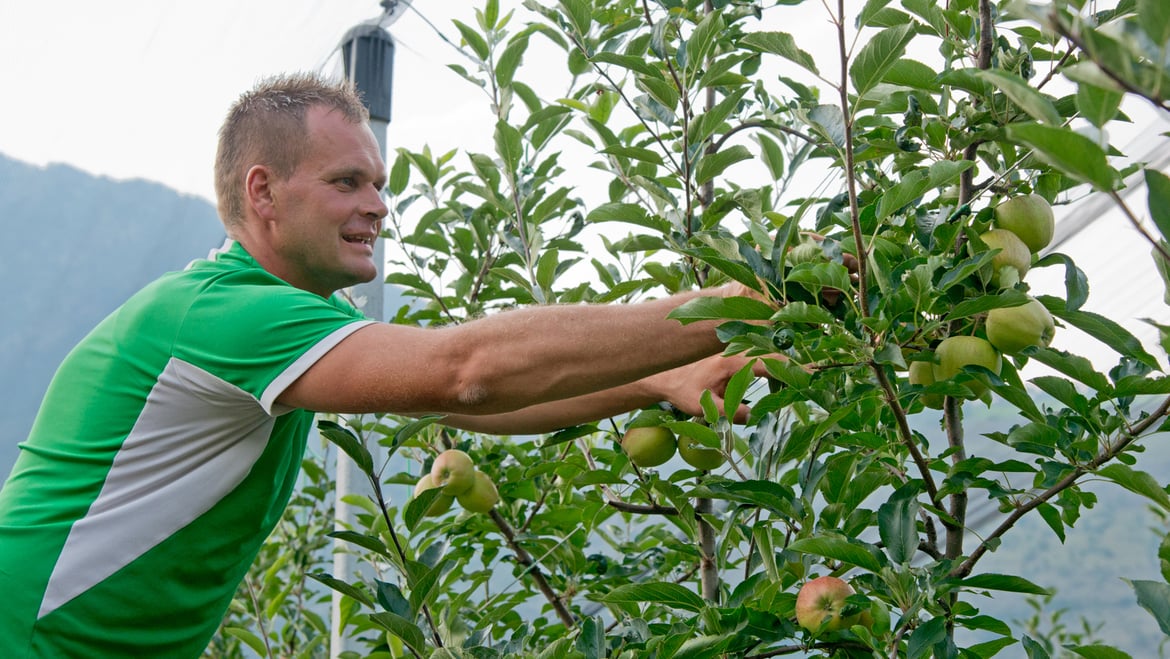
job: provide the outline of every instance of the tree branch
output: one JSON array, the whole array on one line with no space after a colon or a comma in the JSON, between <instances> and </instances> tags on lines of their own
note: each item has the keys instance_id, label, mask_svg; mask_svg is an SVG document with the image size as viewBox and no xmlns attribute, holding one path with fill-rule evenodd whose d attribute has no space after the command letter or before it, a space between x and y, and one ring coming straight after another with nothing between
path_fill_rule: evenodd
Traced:
<instances>
[{"instance_id":1,"label":"tree branch","mask_svg":"<svg viewBox=\"0 0 1170 659\"><path fill-rule=\"evenodd\" d=\"M1016 508L993 532L986 537L967 559L951 571L950 577L963 578L970 574L976 564L989 549L989 545L1008 531L1024 516L1061 492L1076 484L1079 479L1116 457L1160 419L1170 413L1170 397L1168 397L1147 417L1133 426L1115 444L1108 446L1089 463L1076 467L1074 471L1032 499Z\"/></svg>"}]
</instances>

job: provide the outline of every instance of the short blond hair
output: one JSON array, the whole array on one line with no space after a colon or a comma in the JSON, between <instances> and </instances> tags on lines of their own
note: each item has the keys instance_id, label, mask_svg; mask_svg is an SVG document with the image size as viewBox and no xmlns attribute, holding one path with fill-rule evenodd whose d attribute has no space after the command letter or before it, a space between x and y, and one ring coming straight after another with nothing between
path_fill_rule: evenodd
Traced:
<instances>
[{"instance_id":1,"label":"short blond hair","mask_svg":"<svg viewBox=\"0 0 1170 659\"><path fill-rule=\"evenodd\" d=\"M306 125L306 118L309 108L323 106L340 112L354 124L368 121L369 115L359 93L350 81L329 79L314 73L294 73L274 76L262 80L251 90L241 95L230 109L219 131L214 173L218 212L229 234L244 219L245 175L251 167L258 164L268 166L277 177L288 179L309 150L310 140Z\"/></svg>"}]
</instances>

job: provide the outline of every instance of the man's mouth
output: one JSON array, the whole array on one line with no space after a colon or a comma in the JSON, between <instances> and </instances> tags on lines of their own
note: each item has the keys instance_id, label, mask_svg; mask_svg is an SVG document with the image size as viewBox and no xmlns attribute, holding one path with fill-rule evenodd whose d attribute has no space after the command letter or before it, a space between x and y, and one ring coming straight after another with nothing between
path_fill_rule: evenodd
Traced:
<instances>
[{"instance_id":1,"label":"man's mouth","mask_svg":"<svg viewBox=\"0 0 1170 659\"><path fill-rule=\"evenodd\" d=\"M344 235L343 240L350 243L358 243L371 246L374 244L375 236L371 235Z\"/></svg>"}]
</instances>

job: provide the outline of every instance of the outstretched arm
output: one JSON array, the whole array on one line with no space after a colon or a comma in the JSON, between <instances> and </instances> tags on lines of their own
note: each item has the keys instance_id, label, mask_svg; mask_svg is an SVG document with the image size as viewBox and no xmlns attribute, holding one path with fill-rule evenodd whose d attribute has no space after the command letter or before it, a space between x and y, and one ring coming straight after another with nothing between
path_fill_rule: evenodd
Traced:
<instances>
[{"instance_id":1,"label":"outstretched arm","mask_svg":"<svg viewBox=\"0 0 1170 659\"><path fill-rule=\"evenodd\" d=\"M630 385L661 371L673 369L718 352L723 346L716 336L714 320L682 324L667 317L671 310L699 296L747 295L747 289L737 284L714 289L683 293L663 299L627 305L574 305L533 307L496 314L452 328L426 329L380 323L360 329L327 353L277 398L283 404L322 412L491 415ZM622 392L634 395L638 387Z\"/></svg>"}]
</instances>

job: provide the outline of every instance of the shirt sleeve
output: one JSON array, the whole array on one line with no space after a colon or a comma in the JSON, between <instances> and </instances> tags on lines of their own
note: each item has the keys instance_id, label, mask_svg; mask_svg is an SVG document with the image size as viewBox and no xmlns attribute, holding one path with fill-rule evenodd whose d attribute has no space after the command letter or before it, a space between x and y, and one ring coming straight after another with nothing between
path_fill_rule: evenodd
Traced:
<instances>
[{"instance_id":1,"label":"shirt sleeve","mask_svg":"<svg viewBox=\"0 0 1170 659\"><path fill-rule=\"evenodd\" d=\"M204 290L188 310L173 350L175 357L188 361L250 394L270 414L281 414L288 409L278 409L274 401L284 390L327 352L355 331L373 322L336 296L327 299L267 277L252 277L236 281L227 278Z\"/></svg>"}]
</instances>

